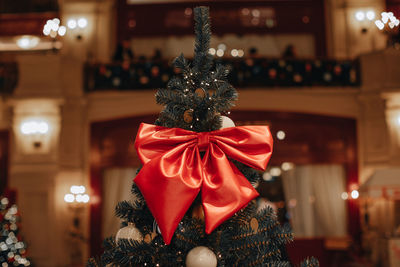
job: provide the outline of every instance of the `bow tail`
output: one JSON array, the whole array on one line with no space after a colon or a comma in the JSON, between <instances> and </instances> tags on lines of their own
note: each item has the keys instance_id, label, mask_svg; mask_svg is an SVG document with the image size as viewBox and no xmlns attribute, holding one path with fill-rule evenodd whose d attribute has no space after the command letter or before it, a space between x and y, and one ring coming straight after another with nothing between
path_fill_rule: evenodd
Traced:
<instances>
[{"instance_id":1,"label":"bow tail","mask_svg":"<svg viewBox=\"0 0 400 267\"><path fill-rule=\"evenodd\" d=\"M190 148L181 153L168 153L160 157L153 159L143 166L139 173L134 180L146 201L146 203L158 224L165 243L169 244L178 225L186 212L200 191L202 176L201 160L197 148Z\"/></svg>"},{"instance_id":2,"label":"bow tail","mask_svg":"<svg viewBox=\"0 0 400 267\"><path fill-rule=\"evenodd\" d=\"M210 233L222 223L231 217L249 203L253 199L259 195L258 193L249 182L230 160L229 161L224 152L217 146L211 144L209 149L203 158L203 164L205 168L202 190L202 201L205 214L206 233Z\"/></svg>"}]
</instances>

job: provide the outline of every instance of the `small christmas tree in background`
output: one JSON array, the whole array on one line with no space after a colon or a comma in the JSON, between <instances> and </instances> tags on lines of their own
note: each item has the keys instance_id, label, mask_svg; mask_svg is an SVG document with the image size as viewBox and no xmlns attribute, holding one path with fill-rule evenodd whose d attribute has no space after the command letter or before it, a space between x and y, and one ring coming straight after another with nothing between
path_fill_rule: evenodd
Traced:
<instances>
[{"instance_id":1,"label":"small christmas tree in background","mask_svg":"<svg viewBox=\"0 0 400 267\"><path fill-rule=\"evenodd\" d=\"M227 114L237 98L237 92L227 81L228 69L221 65L214 65L212 56L208 53L211 36L208 7L194 8L195 28L195 52L192 65L181 55L174 62L174 66L180 70L180 74L170 80L166 89L160 89L156 96L157 103L165 106L156 122L157 126L145 124L141 125L135 143L139 156L144 164L134 181L132 192L137 198L135 202L123 201L116 208L116 215L123 220L122 227L115 237L107 238L104 243L105 253L99 258L89 260L88 267L106 266L186 266L190 267L225 266L291 266L286 254L285 244L294 238L288 226L282 227L272 209L268 207L258 212L254 198L258 195L252 186L258 183L261 177L254 168L264 170L272 152L272 138L266 126L252 126L232 127L235 123L221 114ZM300 266L319 266L315 259L307 259Z\"/></svg>"},{"instance_id":2,"label":"small christmas tree in background","mask_svg":"<svg viewBox=\"0 0 400 267\"><path fill-rule=\"evenodd\" d=\"M0 197L0 259L1 267L15 266L16 267L31 266L31 262L26 257L26 245L21 239L19 235L19 228L20 216L18 210L17 205L11 203L7 197Z\"/></svg>"}]
</instances>

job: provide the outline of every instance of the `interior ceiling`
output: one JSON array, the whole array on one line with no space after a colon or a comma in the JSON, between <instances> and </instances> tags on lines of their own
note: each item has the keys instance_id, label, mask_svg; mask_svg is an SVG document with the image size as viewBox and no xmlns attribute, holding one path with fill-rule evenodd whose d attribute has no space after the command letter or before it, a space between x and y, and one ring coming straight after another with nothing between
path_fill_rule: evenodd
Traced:
<instances>
[{"instance_id":1,"label":"interior ceiling","mask_svg":"<svg viewBox=\"0 0 400 267\"><path fill-rule=\"evenodd\" d=\"M205 0L186 0L127 0L127 3L130 4L143 4L160 3L170 3L175 2L173 3L184 2L205 2Z\"/></svg>"},{"instance_id":2,"label":"interior ceiling","mask_svg":"<svg viewBox=\"0 0 400 267\"><path fill-rule=\"evenodd\" d=\"M127 3L132 5L137 4L143 4L164 3L184 3L203 2L210 2L210 0L126 0ZM305 0L252 0L252 2L294 2L303 1ZM218 2L243 2L244 4L249 1L243 0L218 0ZM315 0L311 0L309 1L313 1Z\"/></svg>"}]
</instances>

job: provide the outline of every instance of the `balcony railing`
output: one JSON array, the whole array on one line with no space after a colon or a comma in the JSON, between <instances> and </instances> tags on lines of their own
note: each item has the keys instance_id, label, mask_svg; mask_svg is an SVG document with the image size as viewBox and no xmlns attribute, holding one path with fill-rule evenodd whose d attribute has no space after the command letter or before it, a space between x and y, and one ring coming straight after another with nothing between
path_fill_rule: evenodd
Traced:
<instances>
[{"instance_id":1,"label":"balcony railing","mask_svg":"<svg viewBox=\"0 0 400 267\"><path fill-rule=\"evenodd\" d=\"M335 87L350 87L359 86L360 80L358 61L318 60L284 59L250 58L238 60L221 60L217 63L227 64L232 68L229 77L230 82L236 87L242 88L251 87L265 88L284 87L310 87L314 86ZM165 61L144 61L129 64L125 63L121 64L88 64L85 68L85 88L86 92L90 92L102 90L120 90L151 89L165 87L168 81L173 75L178 74L178 71Z\"/></svg>"},{"instance_id":2,"label":"balcony railing","mask_svg":"<svg viewBox=\"0 0 400 267\"><path fill-rule=\"evenodd\" d=\"M13 92L17 85L18 79L18 71L17 64L15 63L1 63L0 61L0 94L10 94Z\"/></svg>"}]
</instances>

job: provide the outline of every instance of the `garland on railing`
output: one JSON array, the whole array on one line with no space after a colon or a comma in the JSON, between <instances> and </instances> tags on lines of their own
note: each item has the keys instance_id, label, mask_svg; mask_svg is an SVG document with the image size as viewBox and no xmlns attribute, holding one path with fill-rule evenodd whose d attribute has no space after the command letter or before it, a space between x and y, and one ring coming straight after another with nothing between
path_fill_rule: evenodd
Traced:
<instances>
[{"instance_id":1,"label":"garland on railing","mask_svg":"<svg viewBox=\"0 0 400 267\"><path fill-rule=\"evenodd\" d=\"M311 86L359 86L359 70L357 61L320 60L284 59L249 58L243 61L224 59L218 62L230 67L231 72L228 78L231 83L237 87L288 87ZM85 90L88 92L102 90L119 90L152 89L165 87L168 80L179 71L169 65L167 61L147 61L143 60L129 64L125 63L121 64L101 64L87 65L85 69Z\"/></svg>"}]
</instances>

